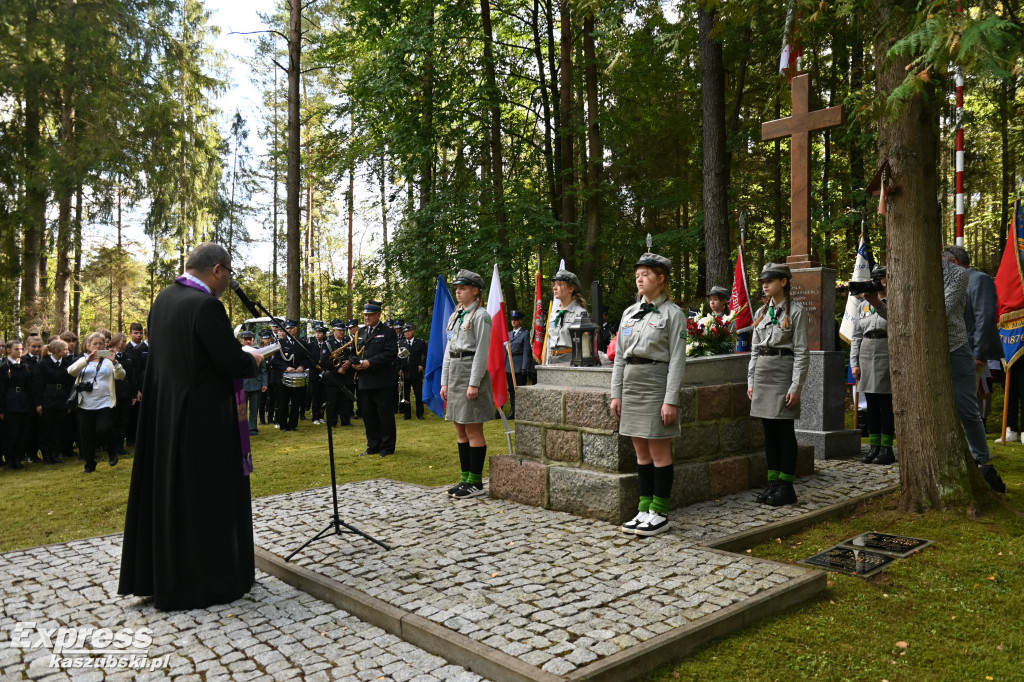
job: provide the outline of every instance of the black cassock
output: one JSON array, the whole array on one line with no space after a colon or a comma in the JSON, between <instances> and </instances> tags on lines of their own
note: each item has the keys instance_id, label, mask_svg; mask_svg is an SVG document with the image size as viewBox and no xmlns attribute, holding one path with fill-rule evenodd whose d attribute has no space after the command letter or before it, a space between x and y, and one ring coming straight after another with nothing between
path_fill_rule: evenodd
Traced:
<instances>
[{"instance_id":1,"label":"black cassock","mask_svg":"<svg viewBox=\"0 0 1024 682\"><path fill-rule=\"evenodd\" d=\"M125 527L118 593L155 597L155 607L164 610L199 608L235 600L247 592L255 581L253 530L249 478L243 474L238 415L232 379L255 375L256 364L234 337L222 302L205 292L176 283L159 293L149 313L150 351L144 384Z\"/></svg>"}]
</instances>

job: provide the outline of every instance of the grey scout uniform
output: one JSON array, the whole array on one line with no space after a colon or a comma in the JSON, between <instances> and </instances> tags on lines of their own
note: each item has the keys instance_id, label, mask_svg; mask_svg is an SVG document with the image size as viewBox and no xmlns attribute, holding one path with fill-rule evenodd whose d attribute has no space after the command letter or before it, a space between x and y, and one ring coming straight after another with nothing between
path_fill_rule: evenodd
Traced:
<instances>
[{"instance_id":1,"label":"grey scout uniform","mask_svg":"<svg viewBox=\"0 0 1024 682\"><path fill-rule=\"evenodd\" d=\"M567 349L571 350L571 337L568 326L578 323L586 309L573 299L568 306L553 313L549 322L547 356L545 364L550 365L568 365L571 361L571 352L563 352Z\"/></svg>"},{"instance_id":2,"label":"grey scout uniform","mask_svg":"<svg viewBox=\"0 0 1024 682\"><path fill-rule=\"evenodd\" d=\"M488 371L488 355L492 326L491 317L477 300L464 309L457 309L448 320L447 342L442 365L441 385L448 387L445 420L461 423L481 423L493 419L495 411L490 378ZM467 398L466 391L469 386L476 386L479 390L478 397L472 401Z\"/></svg>"},{"instance_id":3,"label":"grey scout uniform","mask_svg":"<svg viewBox=\"0 0 1024 682\"><path fill-rule=\"evenodd\" d=\"M754 316L755 320L763 315L761 321L753 326L751 343L752 347L748 367L748 387L753 389L750 416L771 419L800 419L800 405L788 409L785 404L786 393L800 394L805 380L809 364L809 353L807 345L807 311L797 302L789 298L789 329L784 329L781 325L786 316L786 299L776 309L776 322L772 322L767 306L762 306Z\"/></svg>"},{"instance_id":4,"label":"grey scout uniform","mask_svg":"<svg viewBox=\"0 0 1024 682\"><path fill-rule=\"evenodd\" d=\"M892 390L889 371L889 359L887 329L887 321L867 301L861 301L851 342L851 367L860 367L861 374L858 385L860 392L876 394L891 394Z\"/></svg>"},{"instance_id":5,"label":"grey scout uniform","mask_svg":"<svg viewBox=\"0 0 1024 682\"><path fill-rule=\"evenodd\" d=\"M684 375L686 352L686 314L665 296L661 296L652 303L655 309L640 317L643 302L636 303L625 310L620 323L616 353L611 382L612 398L623 400L619 429L621 435L648 438L671 438L679 435L679 419L666 427L661 420L661 404L677 405Z\"/></svg>"}]
</instances>

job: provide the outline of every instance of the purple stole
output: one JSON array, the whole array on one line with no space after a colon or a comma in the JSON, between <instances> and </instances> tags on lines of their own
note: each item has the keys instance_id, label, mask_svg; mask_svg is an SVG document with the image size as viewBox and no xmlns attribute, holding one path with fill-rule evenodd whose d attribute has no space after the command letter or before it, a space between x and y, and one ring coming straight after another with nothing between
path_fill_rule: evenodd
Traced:
<instances>
[{"instance_id":1,"label":"purple stole","mask_svg":"<svg viewBox=\"0 0 1024 682\"><path fill-rule=\"evenodd\" d=\"M237 410L241 447L243 475L248 476L252 473L253 468L248 420L247 397L243 387L243 381L240 377L233 379L234 397ZM186 277L182 276L174 280L178 284L184 285L209 294L204 288Z\"/></svg>"}]
</instances>

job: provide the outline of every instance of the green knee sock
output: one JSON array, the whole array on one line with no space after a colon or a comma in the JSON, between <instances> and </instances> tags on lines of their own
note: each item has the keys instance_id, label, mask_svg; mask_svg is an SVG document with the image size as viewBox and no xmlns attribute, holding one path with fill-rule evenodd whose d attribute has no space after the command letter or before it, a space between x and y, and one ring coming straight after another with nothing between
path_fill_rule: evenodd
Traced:
<instances>
[{"instance_id":1,"label":"green knee sock","mask_svg":"<svg viewBox=\"0 0 1024 682\"><path fill-rule=\"evenodd\" d=\"M653 496L650 505L650 510L658 513L664 516L667 512L669 507L669 500L658 496Z\"/></svg>"},{"instance_id":2,"label":"green knee sock","mask_svg":"<svg viewBox=\"0 0 1024 682\"><path fill-rule=\"evenodd\" d=\"M880 436L880 443L882 446L891 447L894 441L894 436L890 435L884 435L884 434Z\"/></svg>"},{"instance_id":3,"label":"green knee sock","mask_svg":"<svg viewBox=\"0 0 1024 682\"><path fill-rule=\"evenodd\" d=\"M462 471L460 477L460 481L461 483L465 483L469 482L469 475L470 475L468 471Z\"/></svg>"},{"instance_id":4,"label":"green knee sock","mask_svg":"<svg viewBox=\"0 0 1024 682\"><path fill-rule=\"evenodd\" d=\"M780 474L777 470L768 470L768 482L779 480Z\"/></svg>"},{"instance_id":5,"label":"green knee sock","mask_svg":"<svg viewBox=\"0 0 1024 682\"><path fill-rule=\"evenodd\" d=\"M650 510L652 500L652 496L641 496L639 499L638 511L642 512L646 512Z\"/></svg>"},{"instance_id":6,"label":"green knee sock","mask_svg":"<svg viewBox=\"0 0 1024 682\"><path fill-rule=\"evenodd\" d=\"M467 477L468 477L466 482L473 484L482 484L482 475L470 472L467 472Z\"/></svg>"},{"instance_id":7,"label":"green knee sock","mask_svg":"<svg viewBox=\"0 0 1024 682\"><path fill-rule=\"evenodd\" d=\"M869 444L873 446L882 444L883 435L879 434L869 434Z\"/></svg>"},{"instance_id":8,"label":"green knee sock","mask_svg":"<svg viewBox=\"0 0 1024 682\"><path fill-rule=\"evenodd\" d=\"M795 479L795 474L789 474L780 472L778 476L781 481L792 483Z\"/></svg>"}]
</instances>

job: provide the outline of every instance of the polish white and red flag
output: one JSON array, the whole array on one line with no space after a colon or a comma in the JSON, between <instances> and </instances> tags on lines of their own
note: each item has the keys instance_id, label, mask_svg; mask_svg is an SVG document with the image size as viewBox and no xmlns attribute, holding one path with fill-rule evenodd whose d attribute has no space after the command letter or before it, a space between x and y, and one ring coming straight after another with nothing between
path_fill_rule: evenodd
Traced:
<instances>
[{"instance_id":1,"label":"polish white and red flag","mask_svg":"<svg viewBox=\"0 0 1024 682\"><path fill-rule=\"evenodd\" d=\"M729 307L731 311L739 311L735 316L736 329L744 329L753 325L753 320L744 260L742 243L739 249L730 300Z\"/></svg>"},{"instance_id":2,"label":"polish white and red flag","mask_svg":"<svg viewBox=\"0 0 1024 682\"><path fill-rule=\"evenodd\" d=\"M802 52L802 45L795 40L796 29L795 24L794 3L791 1L788 9L783 38L783 44L779 64L779 71L780 75L788 76L790 80L800 72Z\"/></svg>"},{"instance_id":3,"label":"polish white and red flag","mask_svg":"<svg viewBox=\"0 0 1024 682\"><path fill-rule=\"evenodd\" d=\"M509 339L506 313L497 265L495 263L493 271L492 279L487 301L487 312L491 315L492 325L488 356L488 372L490 376L495 406L499 409L508 401L508 389L505 370L506 362L506 349Z\"/></svg>"}]
</instances>

